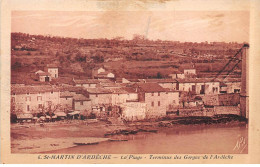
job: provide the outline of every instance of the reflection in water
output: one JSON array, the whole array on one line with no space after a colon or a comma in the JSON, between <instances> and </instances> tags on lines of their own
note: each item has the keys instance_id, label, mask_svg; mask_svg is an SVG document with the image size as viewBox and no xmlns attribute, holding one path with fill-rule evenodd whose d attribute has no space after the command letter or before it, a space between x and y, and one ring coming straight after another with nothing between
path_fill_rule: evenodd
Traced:
<instances>
[{"instance_id":1,"label":"reflection in water","mask_svg":"<svg viewBox=\"0 0 260 167\"><path fill-rule=\"evenodd\" d=\"M111 153L118 154L131 154L129 153L138 154L195 154L228 154L247 153L248 130L245 126L235 127L215 128L217 127L193 127L186 126L181 128L169 128L161 130L157 133L139 133L135 135L129 135L113 136L114 139L123 139L129 141L109 142L104 142L97 145L93 145L79 146L71 148L59 150L51 153L74 153L83 154L92 153L107 154Z\"/></svg>"}]
</instances>

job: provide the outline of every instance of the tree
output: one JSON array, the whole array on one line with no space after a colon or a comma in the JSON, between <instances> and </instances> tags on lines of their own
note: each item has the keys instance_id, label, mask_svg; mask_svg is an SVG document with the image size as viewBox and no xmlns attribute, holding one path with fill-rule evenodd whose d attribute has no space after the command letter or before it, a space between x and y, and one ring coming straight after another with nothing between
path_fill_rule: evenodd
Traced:
<instances>
[{"instance_id":1,"label":"tree","mask_svg":"<svg viewBox=\"0 0 260 167\"><path fill-rule=\"evenodd\" d=\"M158 71L156 78L160 78L159 79L163 78L161 73L159 72Z\"/></svg>"},{"instance_id":2,"label":"tree","mask_svg":"<svg viewBox=\"0 0 260 167\"><path fill-rule=\"evenodd\" d=\"M146 40L146 37L143 35L138 34L134 34L133 37L133 39L131 40L136 41L142 41Z\"/></svg>"}]
</instances>

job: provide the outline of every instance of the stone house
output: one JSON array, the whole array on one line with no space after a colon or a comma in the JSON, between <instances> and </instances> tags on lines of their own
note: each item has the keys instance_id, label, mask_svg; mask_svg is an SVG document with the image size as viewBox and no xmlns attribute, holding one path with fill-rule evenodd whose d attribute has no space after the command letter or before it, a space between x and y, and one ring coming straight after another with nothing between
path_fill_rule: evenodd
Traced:
<instances>
[{"instance_id":1,"label":"stone house","mask_svg":"<svg viewBox=\"0 0 260 167\"><path fill-rule=\"evenodd\" d=\"M147 119L152 118L157 118L161 117L166 116L166 112L168 103L168 90L160 86L159 84L155 83L137 83L133 85L136 89L138 93L138 98L139 102L144 102L146 105L146 112L145 114Z\"/></svg>"},{"instance_id":2,"label":"stone house","mask_svg":"<svg viewBox=\"0 0 260 167\"><path fill-rule=\"evenodd\" d=\"M11 88L11 107L12 105L14 111L16 112L31 113L37 113L43 109L44 108L48 108L52 110L54 110L60 103L60 93L59 88L53 86L47 85L39 85L35 86L27 85L12 85Z\"/></svg>"},{"instance_id":3,"label":"stone house","mask_svg":"<svg viewBox=\"0 0 260 167\"><path fill-rule=\"evenodd\" d=\"M65 92L60 92L60 103L62 107L67 109L68 110L72 110L73 108L73 97L75 94L74 92L64 91Z\"/></svg>"},{"instance_id":4,"label":"stone house","mask_svg":"<svg viewBox=\"0 0 260 167\"><path fill-rule=\"evenodd\" d=\"M96 88L97 86L98 83L99 85L99 81L95 79L89 79L79 80L73 79L72 83L73 83L74 86L79 87L81 86L85 88Z\"/></svg>"},{"instance_id":5,"label":"stone house","mask_svg":"<svg viewBox=\"0 0 260 167\"><path fill-rule=\"evenodd\" d=\"M134 101L127 101L127 102L121 105L122 109L122 118L126 120L127 121L133 121L144 120L146 115L146 103L142 102Z\"/></svg>"},{"instance_id":6,"label":"stone house","mask_svg":"<svg viewBox=\"0 0 260 167\"><path fill-rule=\"evenodd\" d=\"M145 79L145 82L148 83L156 83L160 85L161 87L166 88L172 90L176 90L177 84L178 83L176 79Z\"/></svg>"},{"instance_id":7,"label":"stone house","mask_svg":"<svg viewBox=\"0 0 260 167\"><path fill-rule=\"evenodd\" d=\"M52 81L52 77L50 73L46 72L40 72L36 74L38 77L40 82L48 82Z\"/></svg>"},{"instance_id":8,"label":"stone house","mask_svg":"<svg viewBox=\"0 0 260 167\"><path fill-rule=\"evenodd\" d=\"M241 79L239 78L227 78L223 81L219 81L221 82L220 85L220 93L240 93L241 87Z\"/></svg>"},{"instance_id":9,"label":"stone house","mask_svg":"<svg viewBox=\"0 0 260 167\"><path fill-rule=\"evenodd\" d=\"M92 71L92 77L95 78L112 79L116 77L115 76L112 72L107 71L105 68L101 67L99 68L94 68Z\"/></svg>"},{"instance_id":10,"label":"stone house","mask_svg":"<svg viewBox=\"0 0 260 167\"><path fill-rule=\"evenodd\" d=\"M212 81L212 79L208 78L187 78L185 79L177 79L178 83L177 82L176 90L190 92L194 94L198 94L202 95L207 94L219 94L220 86L220 82L216 81Z\"/></svg>"},{"instance_id":11,"label":"stone house","mask_svg":"<svg viewBox=\"0 0 260 167\"><path fill-rule=\"evenodd\" d=\"M185 78L192 77L196 76L196 69L185 69L184 68L183 73L185 77Z\"/></svg>"},{"instance_id":12,"label":"stone house","mask_svg":"<svg viewBox=\"0 0 260 167\"><path fill-rule=\"evenodd\" d=\"M85 96L81 94L76 94L74 95L73 96L73 105L72 109L76 111L79 111L81 115L87 116L92 110L91 104L91 100Z\"/></svg>"},{"instance_id":13,"label":"stone house","mask_svg":"<svg viewBox=\"0 0 260 167\"><path fill-rule=\"evenodd\" d=\"M48 73L50 73L52 78L58 78L58 66L57 65L53 65L49 64L51 65L47 65L46 69Z\"/></svg>"}]
</instances>

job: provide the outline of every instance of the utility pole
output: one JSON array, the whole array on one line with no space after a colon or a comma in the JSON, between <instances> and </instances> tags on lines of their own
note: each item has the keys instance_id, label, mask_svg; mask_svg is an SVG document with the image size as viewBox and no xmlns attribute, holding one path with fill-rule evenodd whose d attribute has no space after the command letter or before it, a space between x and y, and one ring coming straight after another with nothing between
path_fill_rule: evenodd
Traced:
<instances>
[{"instance_id":1,"label":"utility pole","mask_svg":"<svg viewBox=\"0 0 260 167\"><path fill-rule=\"evenodd\" d=\"M246 118L250 117L249 116L249 44L244 44L242 51L242 69L241 84L240 101L240 115Z\"/></svg>"}]
</instances>

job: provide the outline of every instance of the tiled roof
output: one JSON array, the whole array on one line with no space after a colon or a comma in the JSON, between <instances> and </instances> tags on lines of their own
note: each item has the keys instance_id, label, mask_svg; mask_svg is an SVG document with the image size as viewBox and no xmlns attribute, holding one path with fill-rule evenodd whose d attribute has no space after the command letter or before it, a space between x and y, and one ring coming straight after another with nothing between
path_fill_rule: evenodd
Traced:
<instances>
[{"instance_id":1,"label":"tiled roof","mask_svg":"<svg viewBox=\"0 0 260 167\"><path fill-rule=\"evenodd\" d=\"M98 74L97 73L97 77L107 77L108 74L111 73L111 72L107 71L106 72L102 72ZM114 73L112 73L112 74L113 74Z\"/></svg>"},{"instance_id":2,"label":"tiled roof","mask_svg":"<svg viewBox=\"0 0 260 167\"><path fill-rule=\"evenodd\" d=\"M178 82L174 79L145 79L146 82L150 82L159 83L174 83Z\"/></svg>"},{"instance_id":3,"label":"tiled roof","mask_svg":"<svg viewBox=\"0 0 260 167\"><path fill-rule=\"evenodd\" d=\"M73 97L74 100L79 101L89 101L90 99L85 96L81 94L75 94Z\"/></svg>"},{"instance_id":4,"label":"tiled roof","mask_svg":"<svg viewBox=\"0 0 260 167\"><path fill-rule=\"evenodd\" d=\"M121 88L111 88L109 89L112 93L117 94L128 94L129 92Z\"/></svg>"},{"instance_id":5,"label":"tiled roof","mask_svg":"<svg viewBox=\"0 0 260 167\"><path fill-rule=\"evenodd\" d=\"M127 79L128 81L133 82L140 82L140 80L138 79Z\"/></svg>"},{"instance_id":6,"label":"tiled roof","mask_svg":"<svg viewBox=\"0 0 260 167\"><path fill-rule=\"evenodd\" d=\"M213 78L185 78L183 79L175 79L180 83L199 83L214 82L220 82L216 80L213 81Z\"/></svg>"},{"instance_id":7,"label":"tiled roof","mask_svg":"<svg viewBox=\"0 0 260 167\"><path fill-rule=\"evenodd\" d=\"M40 76L50 76L52 75L48 72L42 72L37 74Z\"/></svg>"},{"instance_id":8,"label":"tiled roof","mask_svg":"<svg viewBox=\"0 0 260 167\"><path fill-rule=\"evenodd\" d=\"M118 87L120 86L115 83L111 82L106 82L108 83L101 83L99 84L103 87Z\"/></svg>"},{"instance_id":9,"label":"tiled roof","mask_svg":"<svg viewBox=\"0 0 260 167\"><path fill-rule=\"evenodd\" d=\"M24 94L28 93L32 94L47 92L57 92L61 89L59 88L54 86L48 85L34 85L36 86L28 85L12 85L11 88L11 93L14 94L12 93L19 94Z\"/></svg>"},{"instance_id":10,"label":"tiled roof","mask_svg":"<svg viewBox=\"0 0 260 167\"><path fill-rule=\"evenodd\" d=\"M97 84L100 82L96 79L86 79L84 80L74 80L72 81L76 84Z\"/></svg>"},{"instance_id":11,"label":"tiled roof","mask_svg":"<svg viewBox=\"0 0 260 167\"><path fill-rule=\"evenodd\" d=\"M146 92L163 92L168 91L159 85L160 84L154 83L137 83L136 85L139 89L140 90Z\"/></svg>"},{"instance_id":12,"label":"tiled roof","mask_svg":"<svg viewBox=\"0 0 260 167\"><path fill-rule=\"evenodd\" d=\"M226 78L222 80L224 83L229 82L241 82L241 78Z\"/></svg>"},{"instance_id":13,"label":"tiled roof","mask_svg":"<svg viewBox=\"0 0 260 167\"><path fill-rule=\"evenodd\" d=\"M87 88L86 91L91 94L107 94L112 93L110 90L103 88Z\"/></svg>"},{"instance_id":14,"label":"tiled roof","mask_svg":"<svg viewBox=\"0 0 260 167\"><path fill-rule=\"evenodd\" d=\"M136 93L136 91L137 93L136 88L127 86L128 87L122 87L122 89L123 89L129 93Z\"/></svg>"},{"instance_id":15,"label":"tiled roof","mask_svg":"<svg viewBox=\"0 0 260 167\"><path fill-rule=\"evenodd\" d=\"M60 95L60 97L72 97L76 94L68 91L64 91L66 92L61 92Z\"/></svg>"},{"instance_id":16,"label":"tiled roof","mask_svg":"<svg viewBox=\"0 0 260 167\"><path fill-rule=\"evenodd\" d=\"M49 64L48 63L47 68L58 68L58 65L54 64Z\"/></svg>"}]
</instances>

